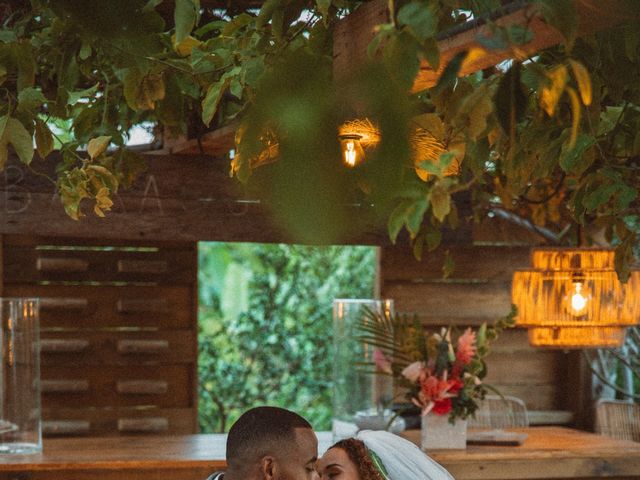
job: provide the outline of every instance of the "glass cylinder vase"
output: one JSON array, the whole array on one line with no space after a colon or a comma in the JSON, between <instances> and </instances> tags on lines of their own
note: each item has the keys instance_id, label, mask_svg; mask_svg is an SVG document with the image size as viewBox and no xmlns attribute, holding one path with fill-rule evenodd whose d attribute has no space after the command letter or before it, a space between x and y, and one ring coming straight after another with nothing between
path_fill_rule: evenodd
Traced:
<instances>
[{"instance_id":1,"label":"glass cylinder vase","mask_svg":"<svg viewBox=\"0 0 640 480\"><path fill-rule=\"evenodd\" d=\"M393 315L393 300L351 299L335 299L333 305L334 351L333 387L333 409L332 430L334 441L353 436L360 430L384 430L401 431L404 427L404 421L399 417L395 419L391 407L393 396L393 381L390 375L373 374L373 348L359 340L359 326L369 321L368 312L386 315Z\"/></svg>"},{"instance_id":2,"label":"glass cylinder vase","mask_svg":"<svg viewBox=\"0 0 640 480\"><path fill-rule=\"evenodd\" d=\"M39 301L33 298L0 298L0 349L2 360L0 367L0 454L27 454L42 452L40 392Z\"/></svg>"},{"instance_id":3,"label":"glass cylinder vase","mask_svg":"<svg viewBox=\"0 0 640 480\"><path fill-rule=\"evenodd\" d=\"M448 414L440 415L431 412L421 417L421 446L423 450L428 452L433 449L466 449L467 427L467 420L456 419L454 423L450 423Z\"/></svg>"}]
</instances>

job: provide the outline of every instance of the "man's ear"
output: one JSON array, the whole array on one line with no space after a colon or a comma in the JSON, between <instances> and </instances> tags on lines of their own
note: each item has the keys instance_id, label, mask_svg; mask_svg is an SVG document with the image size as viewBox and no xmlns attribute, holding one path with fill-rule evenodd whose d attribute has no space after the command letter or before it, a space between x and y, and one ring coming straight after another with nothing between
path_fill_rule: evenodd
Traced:
<instances>
[{"instance_id":1,"label":"man's ear","mask_svg":"<svg viewBox=\"0 0 640 480\"><path fill-rule=\"evenodd\" d=\"M260 470L262 474L262 478L265 480L275 480L277 477L277 463L273 456L266 456L261 459L261 466Z\"/></svg>"}]
</instances>

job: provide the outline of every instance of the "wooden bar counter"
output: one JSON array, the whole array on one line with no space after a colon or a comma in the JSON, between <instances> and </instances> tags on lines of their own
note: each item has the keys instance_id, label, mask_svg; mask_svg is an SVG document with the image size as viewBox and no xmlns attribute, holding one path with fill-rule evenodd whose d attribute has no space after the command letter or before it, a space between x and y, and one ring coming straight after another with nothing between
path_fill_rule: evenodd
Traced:
<instances>
[{"instance_id":1,"label":"wooden bar counter","mask_svg":"<svg viewBox=\"0 0 640 480\"><path fill-rule=\"evenodd\" d=\"M0 480L204 480L211 472L224 467L225 435L190 435L186 436L53 439L45 440L43 454L24 456L0 456ZM597 478L622 479L640 479L640 443L629 442L560 427L534 427L515 431L527 433L528 437L523 446L468 446L467 450L435 451L430 454L452 473L457 480L474 479L593 479ZM322 431L319 435L321 453L332 443L330 434ZM408 437L417 441L420 435L418 431L406 433Z\"/></svg>"}]
</instances>

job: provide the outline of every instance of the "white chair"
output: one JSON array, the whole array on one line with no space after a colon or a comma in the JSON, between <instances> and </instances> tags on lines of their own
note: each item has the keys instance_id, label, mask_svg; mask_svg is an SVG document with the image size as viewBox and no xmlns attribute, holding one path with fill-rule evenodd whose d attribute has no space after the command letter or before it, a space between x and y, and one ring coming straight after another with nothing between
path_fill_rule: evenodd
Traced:
<instances>
[{"instance_id":1,"label":"white chair","mask_svg":"<svg viewBox=\"0 0 640 480\"><path fill-rule=\"evenodd\" d=\"M612 400L606 400L602 399L597 402L596 407L596 432L600 434L610 436L615 438L640 442L640 405L631 402Z\"/></svg>"},{"instance_id":2,"label":"white chair","mask_svg":"<svg viewBox=\"0 0 640 480\"><path fill-rule=\"evenodd\" d=\"M474 417L469 417L468 422L468 426L474 428L501 429L508 428L529 427L529 422L526 405L521 399L511 396L507 396L487 395L476 412Z\"/></svg>"}]
</instances>

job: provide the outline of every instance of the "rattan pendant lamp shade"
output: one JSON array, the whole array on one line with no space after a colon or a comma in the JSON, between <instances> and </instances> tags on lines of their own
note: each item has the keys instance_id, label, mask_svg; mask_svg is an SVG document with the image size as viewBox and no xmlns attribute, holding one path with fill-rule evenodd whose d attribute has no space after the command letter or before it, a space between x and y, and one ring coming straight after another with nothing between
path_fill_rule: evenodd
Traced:
<instances>
[{"instance_id":1,"label":"rattan pendant lamp shade","mask_svg":"<svg viewBox=\"0 0 640 480\"><path fill-rule=\"evenodd\" d=\"M529 341L532 346L564 348L595 348L620 346L624 341L626 327L638 324L640 320L640 272L633 271L627 283L623 284L618 279L615 270L613 250L584 248L570 249L539 248L532 252L532 269L515 271L512 285L512 300L519 310L516 325L529 328Z\"/></svg>"}]
</instances>

